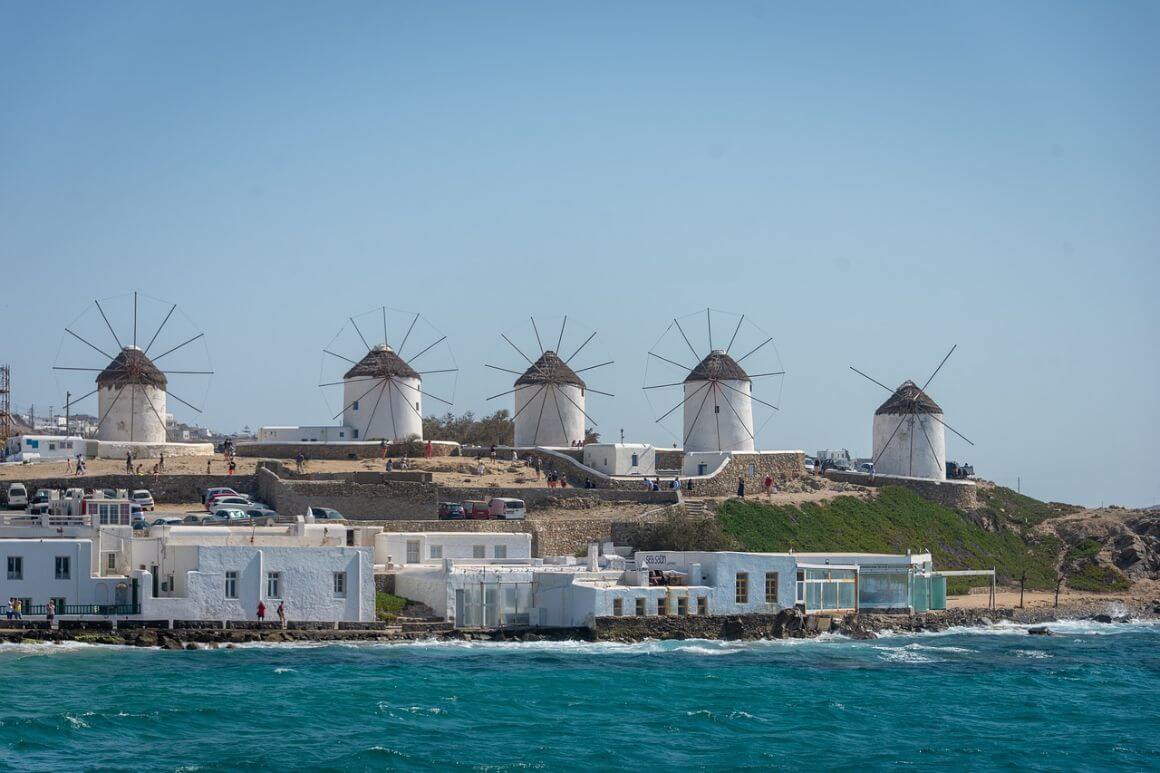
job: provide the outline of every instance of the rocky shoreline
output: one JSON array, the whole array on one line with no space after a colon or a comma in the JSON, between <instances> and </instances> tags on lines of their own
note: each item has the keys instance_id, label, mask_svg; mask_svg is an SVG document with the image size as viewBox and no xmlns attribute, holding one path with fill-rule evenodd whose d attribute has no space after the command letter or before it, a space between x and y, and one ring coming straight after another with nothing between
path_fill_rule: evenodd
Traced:
<instances>
[{"instance_id":1,"label":"rocky shoreline","mask_svg":"<svg viewBox=\"0 0 1160 773\"><path fill-rule=\"evenodd\" d=\"M168 628L137 625L114 628L107 624L75 625L58 629L0 627L0 641L12 643L56 643L67 642L157 648L170 650L231 648L248 643L317 643L340 642L363 643L398 643L427 641L533 642L538 641L597 641L631 643L652 640L712 639L741 640L811 638L827 633L858 639L874 639L884 632L905 633L938 632L957 627L985 627L1004 622L1031 626L1029 634L1051 633L1046 628L1033 626L1064 620L1088 620L1105 623L1160 619L1160 600L1136 603L1110 615L1107 605L1094 603L1047 608L1013 609L954 609L917 615L864 613L843 616L807 615L792 609L769 615L683 617L599 618L594 628L518 630L452 630L445 624L407 630L382 626L353 629L302 625L284 629L269 623L250 626Z\"/></svg>"}]
</instances>

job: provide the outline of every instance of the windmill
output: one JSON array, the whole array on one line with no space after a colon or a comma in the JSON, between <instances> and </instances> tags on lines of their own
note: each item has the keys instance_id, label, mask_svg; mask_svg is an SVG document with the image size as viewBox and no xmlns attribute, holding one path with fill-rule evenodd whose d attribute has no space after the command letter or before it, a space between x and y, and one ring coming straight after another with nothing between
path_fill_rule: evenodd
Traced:
<instances>
[{"instance_id":1,"label":"windmill","mask_svg":"<svg viewBox=\"0 0 1160 773\"><path fill-rule=\"evenodd\" d=\"M585 419L596 427L597 423L586 411L586 396L588 392L611 397L610 393L591 388L579 374L613 364L610 360L574 369L571 364L582 351L592 355L590 345L596 337L596 331L582 330L576 338L583 337L583 341L565 358L560 355L568 328L568 317L564 315L554 348L545 348L535 319L531 317L531 327L539 354L534 361L503 332L500 337L530 366L523 371L489 364L485 367L517 376L512 389L490 396L488 401L514 393L514 445L518 447L570 447L584 443L586 435Z\"/></svg>"},{"instance_id":2,"label":"windmill","mask_svg":"<svg viewBox=\"0 0 1160 773\"><path fill-rule=\"evenodd\" d=\"M70 414L78 404L95 394L98 398L97 439L101 441L157 444L169 441L166 417L169 397L200 415L203 409L175 393L171 382L174 377L189 383L204 379L206 394L211 370L203 332L194 332L192 322L173 304L134 291L128 295L97 300L65 329L54 371L63 374L95 373L96 388L76 398L70 390L64 404ZM117 354L110 354L107 342L100 346L92 341L99 337L86 331L84 336L72 329L91 325L99 328L101 322L114 344ZM103 367L93 367L94 353L102 358ZM148 339L138 334L153 329Z\"/></svg>"},{"instance_id":3,"label":"windmill","mask_svg":"<svg viewBox=\"0 0 1160 773\"><path fill-rule=\"evenodd\" d=\"M776 404L754 395L754 379L777 379L779 401L785 373L772 338L742 315L708 309L674 319L649 351L646 361L644 391L659 425L682 408L681 446L686 453L711 452L751 452L755 450L757 433L779 408ZM671 389L673 394L660 403L663 413L653 402L653 395L665 395ZM755 426L754 404L760 413L768 413L759 426ZM728 338L714 338L714 321ZM695 346L686 329L694 331ZM703 322L704 337L698 333ZM679 393L681 399L673 404Z\"/></svg>"},{"instance_id":4,"label":"windmill","mask_svg":"<svg viewBox=\"0 0 1160 773\"><path fill-rule=\"evenodd\" d=\"M351 429L354 440L400 442L423 438L423 397L452 406L458 369L446 337L420 314L382 306L367 312L350 316L323 350L321 388L342 387L342 408L332 417ZM364 330L375 336L381 330L383 339L371 343ZM341 375L334 373L335 364L341 368ZM446 396L436 396L429 388Z\"/></svg>"},{"instance_id":5,"label":"windmill","mask_svg":"<svg viewBox=\"0 0 1160 773\"><path fill-rule=\"evenodd\" d=\"M890 396L875 412L873 423L873 469L876 474L903 476L937 480L946 480L945 430L949 430L972 446L973 442L945 422L942 408L927 394L926 389L956 349L955 344L921 387L911 380L906 380L895 390L851 365L850 369L889 392Z\"/></svg>"}]
</instances>

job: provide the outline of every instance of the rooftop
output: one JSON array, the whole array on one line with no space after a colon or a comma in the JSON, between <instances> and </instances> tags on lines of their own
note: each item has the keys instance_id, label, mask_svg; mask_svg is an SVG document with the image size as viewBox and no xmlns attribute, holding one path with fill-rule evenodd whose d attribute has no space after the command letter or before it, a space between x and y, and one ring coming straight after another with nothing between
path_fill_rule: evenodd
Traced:
<instances>
[{"instance_id":1,"label":"rooftop","mask_svg":"<svg viewBox=\"0 0 1160 773\"><path fill-rule=\"evenodd\" d=\"M96 378L96 383L100 386L146 385L162 389L167 388L167 379L165 375L142 350L135 346L125 346Z\"/></svg>"},{"instance_id":2,"label":"rooftop","mask_svg":"<svg viewBox=\"0 0 1160 773\"><path fill-rule=\"evenodd\" d=\"M530 367L515 381L514 386L519 386L539 384L570 385L585 388L586 384L554 351L548 350L543 352L539 359Z\"/></svg>"},{"instance_id":3,"label":"rooftop","mask_svg":"<svg viewBox=\"0 0 1160 773\"><path fill-rule=\"evenodd\" d=\"M388 346L380 344L374 347L356 364L343 375L344 380L361 377L382 378L392 377L421 379L420 375L402 358L392 349Z\"/></svg>"},{"instance_id":4,"label":"rooftop","mask_svg":"<svg viewBox=\"0 0 1160 773\"><path fill-rule=\"evenodd\" d=\"M724 350L717 349L710 352L697 366L693 368L685 379L686 383L694 381L734 380L739 381L750 381L749 376L739 364Z\"/></svg>"},{"instance_id":5,"label":"rooftop","mask_svg":"<svg viewBox=\"0 0 1160 773\"><path fill-rule=\"evenodd\" d=\"M895 391L876 411L874 415L883 415L888 414L897 415L925 413L932 414L942 414L943 410L923 391L912 380L906 380Z\"/></svg>"}]
</instances>

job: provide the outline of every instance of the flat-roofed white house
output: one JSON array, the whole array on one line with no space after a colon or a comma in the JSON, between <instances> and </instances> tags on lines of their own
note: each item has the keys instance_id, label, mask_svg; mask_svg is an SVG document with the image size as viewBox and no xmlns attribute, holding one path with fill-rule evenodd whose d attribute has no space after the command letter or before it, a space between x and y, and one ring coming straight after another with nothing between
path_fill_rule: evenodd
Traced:
<instances>
[{"instance_id":1,"label":"flat-roofed white house","mask_svg":"<svg viewBox=\"0 0 1160 773\"><path fill-rule=\"evenodd\" d=\"M20 435L8 438L4 450L5 458L9 461L19 462L30 461L60 461L86 452L86 442L84 438L76 436L40 435Z\"/></svg>"},{"instance_id":2,"label":"flat-roofed white house","mask_svg":"<svg viewBox=\"0 0 1160 773\"><path fill-rule=\"evenodd\" d=\"M584 446L583 453L583 464L607 476L628 476L632 475L651 476L656 475L656 448L649 444L625 443L591 443Z\"/></svg>"},{"instance_id":3,"label":"flat-roofed white house","mask_svg":"<svg viewBox=\"0 0 1160 773\"><path fill-rule=\"evenodd\" d=\"M821 554L661 551L638 553L628 561L609 546L591 547L586 559L563 557L552 559L504 560L476 558L405 564L394 574L397 594L424 603L458 627L591 627L599 617L770 614L796 607L807 613L840 614L866 609L918 612L945 607L945 579L933 570L930 554L898 555L831 553Z\"/></svg>"},{"instance_id":4,"label":"flat-roofed white house","mask_svg":"<svg viewBox=\"0 0 1160 773\"><path fill-rule=\"evenodd\" d=\"M135 537L129 526L101 525L96 516L72 516L65 522L46 514L39 525L26 523L0 527L0 558L9 571L0 577L0 602L12 597L26 599L26 615L44 614L43 605L51 598L57 602L57 615L113 616L157 620L255 620L259 601L264 602L270 617L281 602L289 619L323 622L355 621L367 622L375 620L373 561L373 547L352 545L345 525L296 523L283 526L261 527L164 526L152 528L146 537Z\"/></svg>"},{"instance_id":5,"label":"flat-roofed white house","mask_svg":"<svg viewBox=\"0 0 1160 773\"><path fill-rule=\"evenodd\" d=\"M374 559L376 564L384 566L431 563L440 564L445 559L511 559L530 560L532 553L532 539L530 534L524 533L460 532L383 532L374 536Z\"/></svg>"}]
</instances>

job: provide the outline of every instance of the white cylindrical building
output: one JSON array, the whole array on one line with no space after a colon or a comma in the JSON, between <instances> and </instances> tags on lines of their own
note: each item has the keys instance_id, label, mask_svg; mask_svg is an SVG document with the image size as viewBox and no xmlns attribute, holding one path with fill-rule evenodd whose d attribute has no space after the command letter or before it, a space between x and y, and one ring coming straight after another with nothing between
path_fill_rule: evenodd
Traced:
<instances>
[{"instance_id":1,"label":"white cylindrical building","mask_svg":"<svg viewBox=\"0 0 1160 773\"><path fill-rule=\"evenodd\" d=\"M515 402L514 425L515 445L521 447L543 446L548 447L570 447L585 440L585 419L584 412L586 383L553 351L548 350L515 381Z\"/></svg>"},{"instance_id":2,"label":"white cylindrical building","mask_svg":"<svg viewBox=\"0 0 1160 773\"><path fill-rule=\"evenodd\" d=\"M421 376L387 345L375 345L365 357L344 374L344 400L343 423L352 429L352 440L368 440L405 441L412 438L423 439Z\"/></svg>"},{"instance_id":3,"label":"white cylindrical building","mask_svg":"<svg viewBox=\"0 0 1160 773\"><path fill-rule=\"evenodd\" d=\"M711 352L691 371L684 381L684 452L751 452L755 450L752 412L752 382L742 367L722 349Z\"/></svg>"},{"instance_id":4,"label":"white cylindrical building","mask_svg":"<svg viewBox=\"0 0 1160 773\"><path fill-rule=\"evenodd\" d=\"M941 422L943 410L912 381L907 380L875 412L873 423L873 454L876 474L908 476L936 480L946 480L945 430Z\"/></svg>"},{"instance_id":5,"label":"white cylindrical building","mask_svg":"<svg viewBox=\"0 0 1160 773\"><path fill-rule=\"evenodd\" d=\"M95 379L98 389L98 440L111 442L166 443L167 435L164 420L167 408L167 378L137 346L126 346Z\"/></svg>"}]
</instances>

